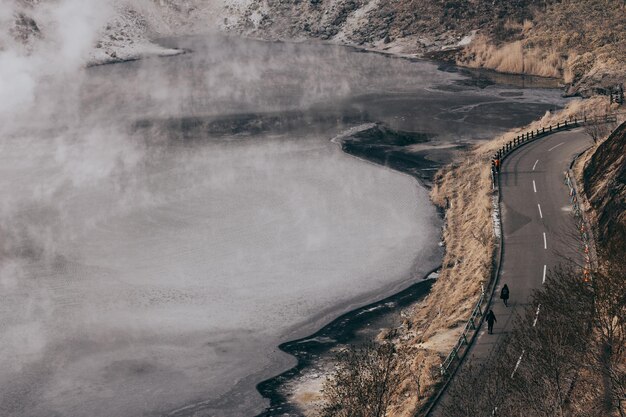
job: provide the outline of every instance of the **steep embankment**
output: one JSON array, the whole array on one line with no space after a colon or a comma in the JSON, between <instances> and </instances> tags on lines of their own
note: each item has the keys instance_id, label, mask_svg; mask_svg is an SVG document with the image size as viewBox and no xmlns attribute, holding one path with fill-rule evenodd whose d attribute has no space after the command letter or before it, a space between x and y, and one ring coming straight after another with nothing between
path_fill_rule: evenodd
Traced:
<instances>
[{"instance_id":1,"label":"steep embankment","mask_svg":"<svg viewBox=\"0 0 626 417\"><path fill-rule=\"evenodd\" d=\"M619 254L623 256L626 245L626 122L620 125L597 149L589 159L584 169L583 174L584 185L588 200L594 212L596 229L596 238L598 245L608 254Z\"/></svg>"}]
</instances>

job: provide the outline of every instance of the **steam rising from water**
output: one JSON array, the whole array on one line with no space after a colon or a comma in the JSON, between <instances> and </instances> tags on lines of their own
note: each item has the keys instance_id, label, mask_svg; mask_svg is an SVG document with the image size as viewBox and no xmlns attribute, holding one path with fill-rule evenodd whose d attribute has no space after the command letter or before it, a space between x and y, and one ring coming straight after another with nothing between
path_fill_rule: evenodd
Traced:
<instances>
[{"instance_id":1,"label":"steam rising from water","mask_svg":"<svg viewBox=\"0 0 626 417\"><path fill-rule=\"evenodd\" d=\"M75 74L84 64L103 26L112 15L113 10L109 1L85 0L61 0L53 2L44 2L36 8L24 7L23 2L12 0L0 0L0 41L0 115L24 111L34 104L40 83L46 79ZM24 11L28 11L28 18L34 19L38 29L16 26L16 19Z\"/></svg>"},{"instance_id":2,"label":"steam rising from water","mask_svg":"<svg viewBox=\"0 0 626 417\"><path fill-rule=\"evenodd\" d=\"M302 113L311 100L345 98L353 87L340 78L332 81L323 76L315 88L316 71L285 70L242 43L240 54L228 54L211 39L214 56L205 51L178 57L34 77L36 102L20 101L29 111L5 113L1 149L0 282L3 299L0 308L0 414L14 416L110 416L161 415L190 403L218 398L246 376L259 374L240 388L245 401L224 406L219 415L245 415L262 405L253 384L281 368L287 359L275 352L278 343L313 330L331 317L382 292L390 292L436 262L436 248L421 249L436 240L436 216L425 195L410 178L352 159L327 140L344 128L345 119L337 120L329 110ZM296 118L295 125L263 127L255 136L227 133L248 113L253 125L270 109L282 119ZM207 120L217 123L219 132L203 130ZM346 113L358 123L364 116L352 110ZM316 60L297 55L301 66ZM184 122L187 116L195 117L200 127ZM239 66L237 62L253 59L254 63ZM290 45L284 57L298 49ZM421 263L415 272L416 252ZM326 59L337 59L334 50Z\"/></svg>"},{"instance_id":3,"label":"steam rising from water","mask_svg":"<svg viewBox=\"0 0 626 417\"><path fill-rule=\"evenodd\" d=\"M159 414L196 399L218 396L239 378L269 365L274 347L289 328L354 296L353 281L358 280L361 293L390 285L388 279L408 276L416 250L436 233L417 236L419 208L432 213L422 221L435 220L423 191L419 197L410 179L348 159L318 140L297 143L270 140L248 145L169 148L166 153L149 158L118 154L113 158L87 139L46 162L46 156L56 152L56 143L39 144L37 169L8 177L1 185L2 194L16 195L25 185L39 188L3 226L3 235L15 246L5 251L2 284L5 297L2 307L3 326L0 409L11 415L44 415L53 409L65 415L122 415ZM19 158L2 161L5 167L29 154L13 155ZM26 152L35 149L35 143L27 143ZM45 195L47 189L56 189L53 197ZM14 183L15 177L25 179L23 184Z\"/></svg>"},{"instance_id":4,"label":"steam rising from water","mask_svg":"<svg viewBox=\"0 0 626 417\"><path fill-rule=\"evenodd\" d=\"M112 416L161 415L196 402L214 402L217 416L248 415L263 405L253 385L290 362L274 350L281 341L308 333L341 312L398 289L437 263L438 220L424 190L408 177L348 157L327 140L351 125L380 120L435 132L448 139L463 125L465 134L492 132L494 127L475 127L443 117L452 100L462 114L470 114L476 105L502 104L496 91L433 92L424 88L450 83L460 76L436 71L434 65L356 53L344 48L316 45L269 44L216 37L169 40L194 52L181 56L81 70L83 53L109 12L101 2L61 0L38 18L48 37L29 54L4 37L0 59L0 136L0 401L0 414L14 416ZM554 95L538 92L528 98L538 114L555 101ZM498 113L491 123L500 126L512 123L510 115ZM8 19L4 1L0 20ZM394 119L401 109L407 119Z\"/></svg>"}]
</instances>

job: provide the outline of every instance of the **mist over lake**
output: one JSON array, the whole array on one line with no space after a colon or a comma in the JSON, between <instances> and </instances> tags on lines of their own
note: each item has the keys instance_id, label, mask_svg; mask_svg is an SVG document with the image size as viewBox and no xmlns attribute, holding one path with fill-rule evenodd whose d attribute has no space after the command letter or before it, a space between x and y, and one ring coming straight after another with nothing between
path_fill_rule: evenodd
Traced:
<instances>
[{"instance_id":1,"label":"mist over lake","mask_svg":"<svg viewBox=\"0 0 626 417\"><path fill-rule=\"evenodd\" d=\"M558 91L476 83L471 77L429 62L398 59L331 45L262 42L212 36L162 40L162 44L187 50L182 55L93 67L61 77L47 77L35 90L34 105L2 118L0 158L0 414L4 416L137 416L194 415L195 405L203 404L203 414L228 417L258 414L266 404L254 385L294 364L294 359L276 350L280 343L307 335L344 312L404 289L440 263L440 219L429 200L427 190L412 176L347 155L332 139L372 123L382 123L390 129L426 133L430 139L420 147L421 156L434 164L451 159L448 149L487 138L565 103Z\"/></svg>"}]
</instances>

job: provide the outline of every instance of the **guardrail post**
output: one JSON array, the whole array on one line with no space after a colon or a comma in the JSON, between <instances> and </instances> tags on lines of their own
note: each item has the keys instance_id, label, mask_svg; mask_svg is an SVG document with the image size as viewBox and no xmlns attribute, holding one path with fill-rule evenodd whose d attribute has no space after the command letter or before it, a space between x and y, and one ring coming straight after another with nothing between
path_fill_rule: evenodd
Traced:
<instances>
[{"instance_id":1,"label":"guardrail post","mask_svg":"<svg viewBox=\"0 0 626 417\"><path fill-rule=\"evenodd\" d=\"M557 124L556 128L559 129L560 127L560 122L557 122Z\"/></svg>"},{"instance_id":2,"label":"guardrail post","mask_svg":"<svg viewBox=\"0 0 626 417\"><path fill-rule=\"evenodd\" d=\"M564 127L567 127L567 120L565 120L564 125Z\"/></svg>"},{"instance_id":3,"label":"guardrail post","mask_svg":"<svg viewBox=\"0 0 626 417\"><path fill-rule=\"evenodd\" d=\"M545 127L542 128L542 133L545 133Z\"/></svg>"},{"instance_id":4,"label":"guardrail post","mask_svg":"<svg viewBox=\"0 0 626 417\"><path fill-rule=\"evenodd\" d=\"M532 130L530 133L531 138L532 137L534 137L534 133Z\"/></svg>"},{"instance_id":5,"label":"guardrail post","mask_svg":"<svg viewBox=\"0 0 626 417\"><path fill-rule=\"evenodd\" d=\"M549 126L549 131L552 132L552 125Z\"/></svg>"}]
</instances>

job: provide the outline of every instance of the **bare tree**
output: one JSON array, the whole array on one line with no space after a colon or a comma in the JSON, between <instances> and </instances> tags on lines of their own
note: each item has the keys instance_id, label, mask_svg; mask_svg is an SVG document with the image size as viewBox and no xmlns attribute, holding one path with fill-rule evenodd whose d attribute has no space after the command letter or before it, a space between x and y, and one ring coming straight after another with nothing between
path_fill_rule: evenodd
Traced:
<instances>
[{"instance_id":1,"label":"bare tree","mask_svg":"<svg viewBox=\"0 0 626 417\"><path fill-rule=\"evenodd\" d=\"M532 415L549 417L558 416L593 416L585 411L595 409L591 404L598 398L596 393L588 398L576 398L576 404L572 404L572 393L577 384L589 384L589 374L585 364L594 334L594 295L590 285L584 282L578 268L558 268L549 274L543 289L534 294L532 302L517 319L511 335L495 352L486 364L481 364L478 371L463 369L450 388L451 401L446 402L444 415L448 417L470 415L505 415L511 417Z\"/></svg>"},{"instance_id":2,"label":"bare tree","mask_svg":"<svg viewBox=\"0 0 626 417\"><path fill-rule=\"evenodd\" d=\"M613 131L615 127L611 124L607 123L592 123L585 125L584 130L592 139L596 144L600 140L604 139L606 137Z\"/></svg>"},{"instance_id":3,"label":"bare tree","mask_svg":"<svg viewBox=\"0 0 626 417\"><path fill-rule=\"evenodd\" d=\"M594 275L592 286L594 293L594 320L596 336L595 343L590 352L590 361L601 375L604 398L603 402L607 412L617 411L621 417L626 417L626 262L623 257L626 244L622 243L623 247L617 253L622 255L604 253L600 256L604 260L599 269Z\"/></svg>"},{"instance_id":4,"label":"bare tree","mask_svg":"<svg viewBox=\"0 0 626 417\"><path fill-rule=\"evenodd\" d=\"M491 358L481 364L475 364L472 360L458 372L448 389L448 394L442 405L443 417L471 416L489 416L494 415L503 409L504 402L508 398L510 369L511 356L507 349L508 344L500 344ZM508 413L502 415L514 416L514 414Z\"/></svg>"},{"instance_id":5,"label":"bare tree","mask_svg":"<svg viewBox=\"0 0 626 417\"><path fill-rule=\"evenodd\" d=\"M323 389L324 402L320 411L320 417L384 417L390 404L402 381L400 368L405 362L400 356L392 343L375 344L371 343L360 347L352 346L338 354L335 372L325 383Z\"/></svg>"}]
</instances>

